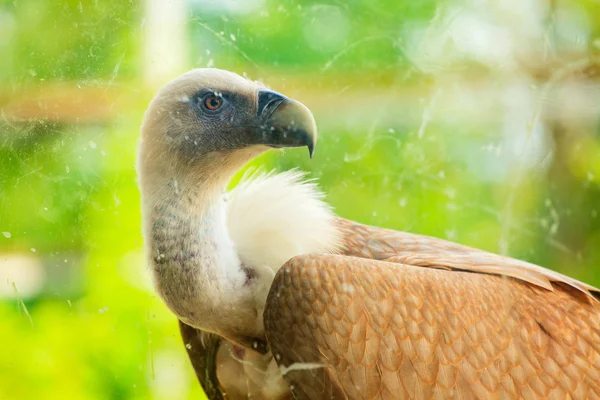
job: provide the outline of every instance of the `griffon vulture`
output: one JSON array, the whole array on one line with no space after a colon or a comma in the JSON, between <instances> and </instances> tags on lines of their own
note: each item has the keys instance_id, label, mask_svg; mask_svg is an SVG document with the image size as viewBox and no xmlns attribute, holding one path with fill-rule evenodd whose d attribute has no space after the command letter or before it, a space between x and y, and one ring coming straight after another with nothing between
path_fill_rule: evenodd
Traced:
<instances>
[{"instance_id":1,"label":"griffon vulture","mask_svg":"<svg viewBox=\"0 0 600 400\"><path fill-rule=\"evenodd\" d=\"M316 123L306 106L231 72L214 69L196 69L177 78L161 89L150 104L142 124L138 168L143 207L144 235L157 292L180 321L182 336L198 377L211 398L320 399L532 398L577 399L600 397L600 292L595 288L542 267L434 238L362 225L335 216L313 183L307 183L299 172L263 175L246 180L228 194L225 189L232 175L250 159L271 148L308 146L311 156L317 140Z\"/></svg>"}]
</instances>

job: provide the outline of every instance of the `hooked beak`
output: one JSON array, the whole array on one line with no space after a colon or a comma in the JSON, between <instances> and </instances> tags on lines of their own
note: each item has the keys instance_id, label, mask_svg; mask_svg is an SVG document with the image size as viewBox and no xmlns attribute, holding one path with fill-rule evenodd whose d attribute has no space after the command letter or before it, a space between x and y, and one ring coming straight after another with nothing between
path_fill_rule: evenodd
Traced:
<instances>
[{"instance_id":1,"label":"hooked beak","mask_svg":"<svg viewBox=\"0 0 600 400\"><path fill-rule=\"evenodd\" d=\"M289 147L298 147L307 146L308 148L310 157L312 158L317 140L317 130L315 120L308 108L299 102L288 98L276 92L262 89L258 91L258 102L257 117L260 122L259 142L268 146L276 148Z\"/></svg>"}]
</instances>

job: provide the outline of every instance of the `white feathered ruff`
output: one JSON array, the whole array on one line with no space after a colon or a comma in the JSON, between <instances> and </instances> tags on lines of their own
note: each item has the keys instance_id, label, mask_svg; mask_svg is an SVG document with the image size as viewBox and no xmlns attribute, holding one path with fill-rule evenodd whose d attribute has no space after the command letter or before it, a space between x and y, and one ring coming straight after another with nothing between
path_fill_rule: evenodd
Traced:
<instances>
[{"instance_id":1,"label":"white feathered ruff","mask_svg":"<svg viewBox=\"0 0 600 400\"><path fill-rule=\"evenodd\" d=\"M340 247L341 235L334 222L335 216L330 206L323 201L324 195L312 181L305 179L306 173L296 170L280 173L257 173L249 175L233 190L229 194L227 201L227 222L229 233L243 264L256 269L260 273L265 268L271 271L271 280L282 265L292 257L302 254L321 252L333 253Z\"/></svg>"}]
</instances>

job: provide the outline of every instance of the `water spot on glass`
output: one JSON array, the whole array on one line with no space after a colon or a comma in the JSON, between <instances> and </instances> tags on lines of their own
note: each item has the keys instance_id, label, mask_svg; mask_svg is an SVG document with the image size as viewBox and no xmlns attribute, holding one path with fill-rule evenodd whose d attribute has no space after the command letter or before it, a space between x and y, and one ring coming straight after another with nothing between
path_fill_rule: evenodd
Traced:
<instances>
[{"instance_id":1,"label":"water spot on glass","mask_svg":"<svg viewBox=\"0 0 600 400\"><path fill-rule=\"evenodd\" d=\"M11 238L11 236L12 236L10 232L4 231L6 232L2 232L2 235L6 238Z\"/></svg>"},{"instance_id":2,"label":"water spot on glass","mask_svg":"<svg viewBox=\"0 0 600 400\"><path fill-rule=\"evenodd\" d=\"M355 290L353 284L343 283L342 288L343 292L344 292L351 295L355 293L354 292Z\"/></svg>"}]
</instances>

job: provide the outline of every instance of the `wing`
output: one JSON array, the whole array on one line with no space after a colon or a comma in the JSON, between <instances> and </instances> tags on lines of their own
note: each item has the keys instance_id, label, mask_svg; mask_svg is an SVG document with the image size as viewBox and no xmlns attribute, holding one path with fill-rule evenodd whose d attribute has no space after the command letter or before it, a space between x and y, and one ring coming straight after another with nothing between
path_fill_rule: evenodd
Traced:
<instances>
[{"instance_id":1,"label":"wing","mask_svg":"<svg viewBox=\"0 0 600 400\"><path fill-rule=\"evenodd\" d=\"M440 239L431 237L369 226L338 218L337 224L344 234L344 245L341 253L350 256L401 263L416 266L438 268L450 270L457 270L500 275L515 278L549 290L553 290L552 283L566 284L592 299L600 298L600 291L596 288L566 276L539 266L519 260L483 251Z\"/></svg>"},{"instance_id":2,"label":"wing","mask_svg":"<svg viewBox=\"0 0 600 400\"><path fill-rule=\"evenodd\" d=\"M223 396L219 388L217 377L217 355L222 339L217 335L200 331L179 321L180 332L188 354L196 375L205 393L210 400L222 400Z\"/></svg>"},{"instance_id":3,"label":"wing","mask_svg":"<svg viewBox=\"0 0 600 400\"><path fill-rule=\"evenodd\" d=\"M363 226L345 221L340 221L346 232L346 247L342 255L313 254L293 258L278 272L268 297L264 320L267 336L274 355L297 399L349 398L353 399L444 398L600 398L600 309L595 288L539 267L435 239Z\"/></svg>"},{"instance_id":4,"label":"wing","mask_svg":"<svg viewBox=\"0 0 600 400\"><path fill-rule=\"evenodd\" d=\"M251 399L278 400L291 400L291 394L287 385L279 373L277 365L273 362L270 354L265 355L246 349L242 349L217 335L201 331L187 325L180 321L179 323L181 335L197 377L209 400L220 400L224 399L235 400Z\"/></svg>"}]
</instances>

